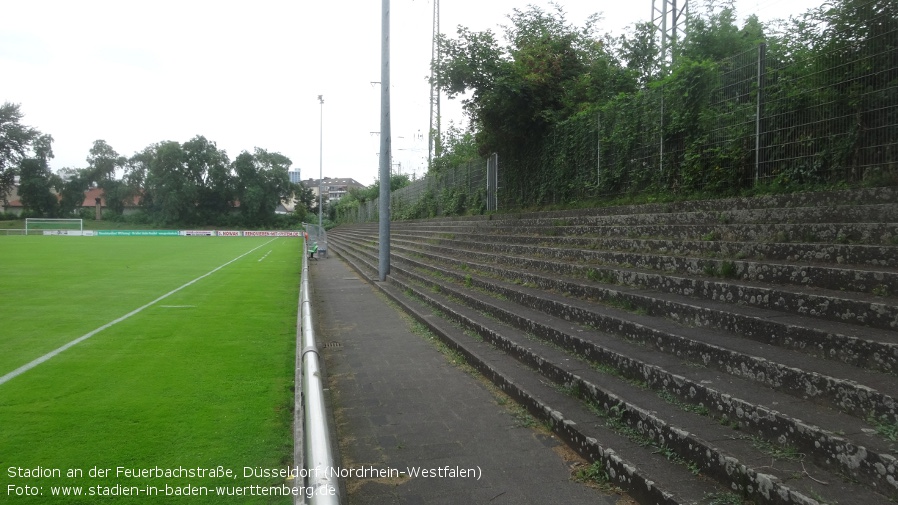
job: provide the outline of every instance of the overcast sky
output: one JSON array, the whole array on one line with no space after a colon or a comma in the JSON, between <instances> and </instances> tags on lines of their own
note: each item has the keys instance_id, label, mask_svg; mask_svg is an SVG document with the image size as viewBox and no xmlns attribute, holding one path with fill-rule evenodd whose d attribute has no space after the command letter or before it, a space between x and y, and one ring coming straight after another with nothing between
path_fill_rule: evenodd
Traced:
<instances>
[{"instance_id":1,"label":"overcast sky","mask_svg":"<svg viewBox=\"0 0 898 505\"><path fill-rule=\"evenodd\" d=\"M366 185L374 182L378 169L380 114L380 64L381 1L375 0L322 1L277 0L227 1L213 0L0 0L3 14L0 36L0 101L20 103L24 123L54 136L52 168L82 168L94 140L103 139L122 155L129 156L155 142L170 140L183 142L201 134L226 151L232 160L242 151L259 147L287 155L305 179L318 177L321 164L324 177L353 178ZM391 81L393 157L403 172L421 176L426 165L429 118L429 66L432 32L433 0L391 0ZM445 0L441 2L441 32L452 34L459 23L473 30L499 29L513 9L531 4L549 8L548 1L480 0ZM603 13L603 29L618 36L634 23L650 20L652 0L560 0L570 22L580 27L591 13ZM819 4L820 0L736 0L740 19L755 11L763 21L787 17ZM459 104L443 98L443 124L462 121ZM319 158L319 141L323 129L323 157Z\"/></svg>"}]
</instances>

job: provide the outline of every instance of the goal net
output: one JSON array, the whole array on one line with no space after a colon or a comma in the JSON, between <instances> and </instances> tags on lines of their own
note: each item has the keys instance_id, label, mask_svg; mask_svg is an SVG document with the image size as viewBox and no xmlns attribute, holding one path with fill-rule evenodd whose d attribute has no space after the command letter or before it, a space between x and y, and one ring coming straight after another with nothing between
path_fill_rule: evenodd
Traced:
<instances>
[{"instance_id":1,"label":"goal net","mask_svg":"<svg viewBox=\"0 0 898 505\"><path fill-rule=\"evenodd\" d=\"M25 234L64 235L83 235L83 219L39 218L26 218L25 225Z\"/></svg>"}]
</instances>

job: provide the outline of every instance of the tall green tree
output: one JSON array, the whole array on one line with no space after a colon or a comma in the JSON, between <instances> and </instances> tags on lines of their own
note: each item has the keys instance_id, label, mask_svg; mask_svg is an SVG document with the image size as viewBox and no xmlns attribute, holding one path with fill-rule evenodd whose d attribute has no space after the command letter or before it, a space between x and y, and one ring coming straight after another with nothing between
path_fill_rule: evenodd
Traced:
<instances>
[{"instance_id":1,"label":"tall green tree","mask_svg":"<svg viewBox=\"0 0 898 505\"><path fill-rule=\"evenodd\" d=\"M623 35L618 39L616 47L617 57L624 65L640 88L644 88L651 82L659 78L661 74L661 68L660 49L655 39L655 27L653 23L643 22L634 25L628 34Z\"/></svg>"},{"instance_id":2,"label":"tall green tree","mask_svg":"<svg viewBox=\"0 0 898 505\"><path fill-rule=\"evenodd\" d=\"M708 61L721 61L733 56L749 51L755 51L760 43L765 41L764 29L756 15L749 16L742 28L738 27L736 11L731 2L727 2L723 8L718 9L711 3L704 14L696 14L689 17L688 28L688 35L679 46L677 61L683 60L691 62Z\"/></svg>"},{"instance_id":3,"label":"tall green tree","mask_svg":"<svg viewBox=\"0 0 898 505\"><path fill-rule=\"evenodd\" d=\"M452 98L467 94L462 103L474 129L480 155L498 151L511 158L519 157L541 142L553 125L587 109L596 101L608 99L620 92L634 87L634 80L610 51L610 39L598 35L596 27L599 18L592 16L584 28L579 28L570 24L562 7L555 5L552 12L534 6L515 10L509 17L511 24L504 28L505 47L492 31L474 32L459 26L456 39L441 35L442 57L435 65L434 75L439 76L438 85Z\"/></svg>"},{"instance_id":4,"label":"tall green tree","mask_svg":"<svg viewBox=\"0 0 898 505\"><path fill-rule=\"evenodd\" d=\"M91 177L87 169L78 169L66 168L59 171L61 184L58 189L60 194L59 203L59 211L60 217L67 217L72 215L84 204L85 192L89 187L91 183Z\"/></svg>"},{"instance_id":5,"label":"tall green tree","mask_svg":"<svg viewBox=\"0 0 898 505\"><path fill-rule=\"evenodd\" d=\"M126 161L125 157L120 155L104 140L100 139L94 141L86 160L95 182L99 183L116 177L116 171L124 167Z\"/></svg>"},{"instance_id":6,"label":"tall green tree","mask_svg":"<svg viewBox=\"0 0 898 505\"><path fill-rule=\"evenodd\" d=\"M263 149L256 148L253 154L244 150L235 160L233 166L236 177L236 191L239 202L240 212L244 219L245 224L251 226L262 226L269 225L274 221L276 209L280 202L292 197L292 186L289 180L288 170L292 162L289 158L279 153L273 153Z\"/></svg>"},{"instance_id":7,"label":"tall green tree","mask_svg":"<svg viewBox=\"0 0 898 505\"><path fill-rule=\"evenodd\" d=\"M202 136L197 136L182 145L185 158L187 176L197 189L196 213L199 220L206 221L215 221L230 212L233 207L235 196L234 178L232 173L229 159L225 151L219 150L216 144Z\"/></svg>"},{"instance_id":8,"label":"tall green tree","mask_svg":"<svg viewBox=\"0 0 898 505\"><path fill-rule=\"evenodd\" d=\"M40 135L40 131L20 123L23 117L19 104L4 102L0 109L0 201L5 203L14 185L16 173L19 164L26 156L33 141Z\"/></svg>"},{"instance_id":9,"label":"tall green tree","mask_svg":"<svg viewBox=\"0 0 898 505\"><path fill-rule=\"evenodd\" d=\"M50 171L49 160L53 158L52 145L53 139L51 135L43 134L37 136L33 142L34 157L27 158L21 161L19 167L20 182L19 193L23 208L27 213L42 217L57 217L59 209L58 200L53 190L61 186L61 179Z\"/></svg>"},{"instance_id":10,"label":"tall green tree","mask_svg":"<svg viewBox=\"0 0 898 505\"><path fill-rule=\"evenodd\" d=\"M124 181L118 178L117 172L125 167L127 158L118 153L104 140L95 140L90 150L87 158L89 179L102 189L107 209L117 215L122 215L127 201L135 196L135 190Z\"/></svg>"},{"instance_id":11,"label":"tall green tree","mask_svg":"<svg viewBox=\"0 0 898 505\"><path fill-rule=\"evenodd\" d=\"M147 163L142 204L147 212L158 222L169 225L190 223L194 216L197 193L197 186L191 179L187 169L186 156L180 143L173 141L166 141L153 145L148 152L152 155Z\"/></svg>"}]
</instances>

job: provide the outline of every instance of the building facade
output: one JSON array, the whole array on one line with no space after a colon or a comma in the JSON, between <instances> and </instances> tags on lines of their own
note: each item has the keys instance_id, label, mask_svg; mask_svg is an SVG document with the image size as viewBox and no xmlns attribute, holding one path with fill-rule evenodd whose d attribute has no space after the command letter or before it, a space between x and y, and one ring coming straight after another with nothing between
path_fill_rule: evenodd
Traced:
<instances>
[{"instance_id":1,"label":"building facade","mask_svg":"<svg viewBox=\"0 0 898 505\"><path fill-rule=\"evenodd\" d=\"M320 186L323 198L329 201L334 201L338 200L348 193L349 190L355 188L365 188L365 186L351 178L334 178L324 177L320 182ZM319 180L310 178L301 182L305 187L311 190L317 201L319 194Z\"/></svg>"}]
</instances>

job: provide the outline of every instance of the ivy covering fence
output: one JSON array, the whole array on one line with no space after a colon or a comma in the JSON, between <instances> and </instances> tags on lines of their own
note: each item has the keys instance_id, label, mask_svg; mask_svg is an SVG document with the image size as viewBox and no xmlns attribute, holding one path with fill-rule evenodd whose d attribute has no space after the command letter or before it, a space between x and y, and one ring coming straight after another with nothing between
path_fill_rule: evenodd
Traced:
<instances>
[{"instance_id":1,"label":"ivy covering fence","mask_svg":"<svg viewBox=\"0 0 898 505\"><path fill-rule=\"evenodd\" d=\"M636 193L730 195L761 186L801 187L845 184L898 185L898 2L883 0L837 0L785 21L763 25L751 16L740 29L731 7L690 18L686 37L668 62L656 52L651 25L635 25L633 33L617 38L595 36L592 25L582 30L567 24L562 9L552 15L532 6L526 11L515 10L505 36L510 46L502 48L491 31L473 33L460 26L457 39L443 38L445 55L436 66L442 88L450 97L461 96L472 125L463 136L456 131L425 177L391 194L393 220L487 212L487 154L498 154L497 202L499 210L565 205ZM376 220L376 200L360 202L337 219Z\"/></svg>"}]
</instances>

